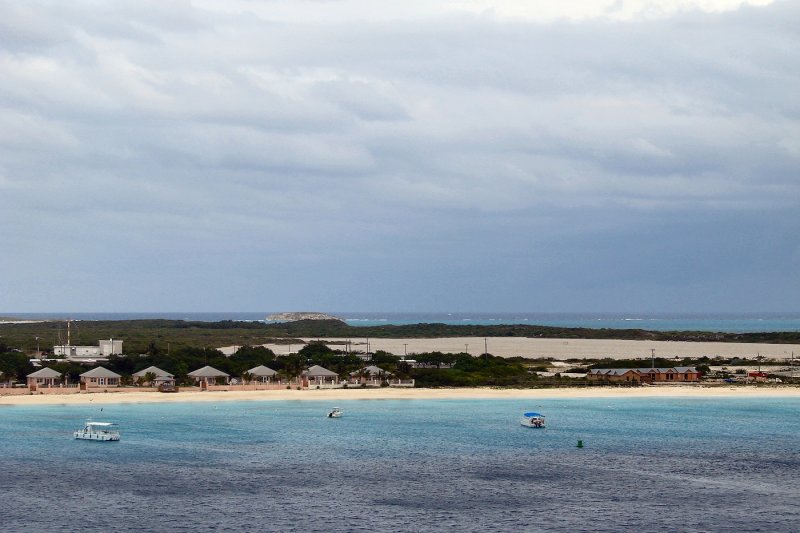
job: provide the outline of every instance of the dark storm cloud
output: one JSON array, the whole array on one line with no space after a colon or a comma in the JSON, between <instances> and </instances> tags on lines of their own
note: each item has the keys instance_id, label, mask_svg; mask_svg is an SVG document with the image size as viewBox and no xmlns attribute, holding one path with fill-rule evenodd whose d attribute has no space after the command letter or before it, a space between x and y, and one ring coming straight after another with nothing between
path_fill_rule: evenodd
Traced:
<instances>
[{"instance_id":1,"label":"dark storm cloud","mask_svg":"<svg viewBox=\"0 0 800 533\"><path fill-rule=\"evenodd\" d=\"M530 18L426 7L423 3L383 15L356 2L300 3L4 3L0 6L0 180L2 244L17 257L46 256L60 259L27 271L6 265L0 273L17 286L35 286L43 276L54 287L67 280L89 294L86 309L101 306L103 289L121 272L147 289L130 293L130 309L196 308L192 287L200 285L225 308L282 307L389 308L402 293L406 308L576 309L603 306L611 292L628 296L618 306L636 306L640 291L659 295L664 306L677 309L680 293L695 307L788 307L798 295L797 268L796 224L786 221L800 204L800 126L798 122L800 6L787 1L726 11L668 10L659 16ZM42 293L33 299L9 298L8 309L45 309L53 296ZM741 293L721 289L756 279L770 263L770 282ZM159 296L157 278L181 288L165 300ZM629 267L639 248L653 259L637 268ZM87 288L75 272L88 270L96 288ZM69 309L72 295L67 290L54 307ZM704 237L679 246L688 233ZM415 302L410 280L418 282L419 301ZM341 296L356 295L343 307Z\"/></svg>"}]
</instances>

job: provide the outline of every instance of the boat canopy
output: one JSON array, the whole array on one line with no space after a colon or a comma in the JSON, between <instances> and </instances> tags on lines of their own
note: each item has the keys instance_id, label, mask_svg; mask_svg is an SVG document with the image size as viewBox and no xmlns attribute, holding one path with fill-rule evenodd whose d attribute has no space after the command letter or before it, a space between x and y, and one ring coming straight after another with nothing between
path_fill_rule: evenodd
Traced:
<instances>
[{"instance_id":1,"label":"boat canopy","mask_svg":"<svg viewBox=\"0 0 800 533\"><path fill-rule=\"evenodd\" d=\"M534 412L527 412L522 415L529 418L538 417L544 418L544 415Z\"/></svg>"},{"instance_id":2,"label":"boat canopy","mask_svg":"<svg viewBox=\"0 0 800 533\"><path fill-rule=\"evenodd\" d=\"M114 423L104 422L88 422L87 421L86 426L93 426L106 427L115 425Z\"/></svg>"}]
</instances>

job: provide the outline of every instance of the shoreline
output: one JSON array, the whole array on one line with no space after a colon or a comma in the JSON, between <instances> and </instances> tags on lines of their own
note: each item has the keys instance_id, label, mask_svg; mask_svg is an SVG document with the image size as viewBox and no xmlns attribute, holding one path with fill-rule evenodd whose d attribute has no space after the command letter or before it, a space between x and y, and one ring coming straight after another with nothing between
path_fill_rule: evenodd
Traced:
<instances>
[{"instance_id":1,"label":"shoreline","mask_svg":"<svg viewBox=\"0 0 800 533\"><path fill-rule=\"evenodd\" d=\"M193 391L168 394L157 392L104 392L77 394L17 395L0 395L0 406L71 405L97 405L143 403L198 403L240 401L329 401L352 400L459 400L482 399L569 399L594 398L800 398L800 387L718 386L669 385L631 388L607 386L601 387L573 387L530 389L481 388L355 389L238 391Z\"/></svg>"}]
</instances>

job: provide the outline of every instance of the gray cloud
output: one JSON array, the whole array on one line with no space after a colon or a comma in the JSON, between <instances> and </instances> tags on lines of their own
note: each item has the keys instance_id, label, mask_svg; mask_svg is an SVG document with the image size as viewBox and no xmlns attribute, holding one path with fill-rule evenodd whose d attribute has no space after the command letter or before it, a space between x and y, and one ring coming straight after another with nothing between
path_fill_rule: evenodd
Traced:
<instances>
[{"instance_id":1,"label":"gray cloud","mask_svg":"<svg viewBox=\"0 0 800 533\"><path fill-rule=\"evenodd\" d=\"M790 308L800 295L796 270L798 256L796 213L800 199L799 57L796 50L800 6L785 1L719 13L688 11L646 20L612 21L602 18L543 22L446 11L394 19L338 15L329 22L290 16L289 3L255 4L223 12L185 3L48 4L3 2L0 35L0 222L0 244L12 257L53 257L29 270L10 263L0 268L8 310L97 309L104 304L103 284L127 294L129 309L348 308L581 310L615 304L608 294L620 295L619 308L681 309L680 294L690 309ZM760 276L766 268L772 281L751 292L723 291ZM131 291L115 278L121 273L149 290ZM641 249L652 259L635 267ZM646 303L635 295L657 295Z\"/></svg>"}]
</instances>

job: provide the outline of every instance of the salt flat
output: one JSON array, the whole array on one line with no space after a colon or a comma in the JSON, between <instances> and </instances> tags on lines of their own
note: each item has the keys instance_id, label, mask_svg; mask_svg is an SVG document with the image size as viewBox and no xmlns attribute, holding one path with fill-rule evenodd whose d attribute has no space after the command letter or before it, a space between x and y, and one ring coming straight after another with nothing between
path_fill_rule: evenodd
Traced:
<instances>
[{"instance_id":1,"label":"salt flat","mask_svg":"<svg viewBox=\"0 0 800 533\"><path fill-rule=\"evenodd\" d=\"M726 357L753 358L759 355L772 359L789 359L793 353L800 358L800 344L771 344L704 342L585 339L566 339L503 337L486 337L486 347L491 354L504 357L520 356L527 358L552 358L557 360L610 358L615 359L650 358L652 349L657 357L677 358L692 357ZM474 356L484 352L484 337L455 337L451 338L369 338L369 349L373 352L380 350L399 355L438 351L446 353L457 353L467 351ZM326 342L341 343L341 349L349 339L352 350L364 352L367 348L367 338L321 338ZM301 345L265 344L278 355L301 349ZM222 350L232 351L232 346ZM308 342L318 339L302 339Z\"/></svg>"}]
</instances>

